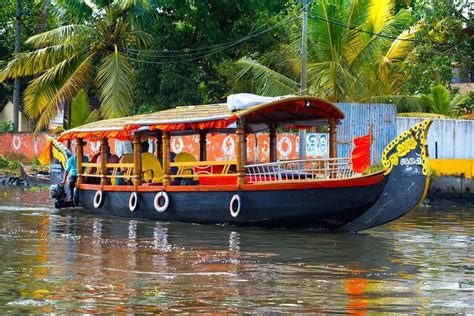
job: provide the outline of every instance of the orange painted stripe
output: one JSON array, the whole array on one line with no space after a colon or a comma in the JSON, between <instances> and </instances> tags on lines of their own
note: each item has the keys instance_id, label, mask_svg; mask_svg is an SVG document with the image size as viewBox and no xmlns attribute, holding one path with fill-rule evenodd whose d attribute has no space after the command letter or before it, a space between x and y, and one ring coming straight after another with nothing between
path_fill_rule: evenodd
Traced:
<instances>
[{"instance_id":1,"label":"orange painted stripe","mask_svg":"<svg viewBox=\"0 0 474 316\"><path fill-rule=\"evenodd\" d=\"M371 175L357 178L343 179L338 179L319 181L312 181L284 183L247 184L241 187L240 191L268 191L293 190L323 188L333 188L356 187L367 186L374 185L383 181L385 177L382 172ZM104 191L119 192L131 192L135 191L140 192L157 192L163 190L169 192L197 192L201 191L205 192L220 191L235 191L239 188L235 185L201 185L179 186L168 186L165 190L163 186L157 185L146 185L135 188L134 186L119 186L105 185L105 186L90 184L79 184L78 187L83 190L91 190L95 191L101 189Z\"/></svg>"}]
</instances>

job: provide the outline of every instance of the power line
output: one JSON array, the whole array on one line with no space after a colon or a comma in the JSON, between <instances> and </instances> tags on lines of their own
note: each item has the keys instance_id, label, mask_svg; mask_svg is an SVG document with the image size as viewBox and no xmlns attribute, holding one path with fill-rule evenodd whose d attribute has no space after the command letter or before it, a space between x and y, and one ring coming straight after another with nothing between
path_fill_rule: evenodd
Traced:
<instances>
[{"instance_id":1,"label":"power line","mask_svg":"<svg viewBox=\"0 0 474 316\"><path fill-rule=\"evenodd\" d=\"M430 44L444 46L454 46L456 45L451 45L444 43L429 41L418 40L412 39L400 38L379 33L375 33L370 31L364 30L360 28L353 26L347 25L341 22L336 21L327 19L323 17L317 16L308 16L312 19L316 20L320 20L333 24L347 28L355 31L369 34L375 36L389 39L393 40L404 41L410 42L418 44Z\"/></svg>"},{"instance_id":2,"label":"power line","mask_svg":"<svg viewBox=\"0 0 474 316\"><path fill-rule=\"evenodd\" d=\"M254 37L254 35L257 31L261 29L267 25L279 15L277 15L272 18L259 27L252 31L242 38L237 40L221 43L203 47L192 48L176 49L166 49L160 50L152 49L146 50L148 49L138 49L128 48L127 50L134 52L141 52L162 53L166 54L177 53L182 53L187 54L193 52L197 52L205 50L209 50L215 48L217 48L233 44L238 41L240 41ZM287 17L282 21L277 24L279 25L292 19L291 17ZM292 18L296 19L297 17ZM159 57L161 56L156 56Z\"/></svg>"},{"instance_id":3,"label":"power line","mask_svg":"<svg viewBox=\"0 0 474 316\"><path fill-rule=\"evenodd\" d=\"M178 60L158 61L154 61L139 59L133 57L129 55L129 59L134 61L146 63L151 64L164 64L185 62L200 59L220 52L244 42L252 38L254 38L269 32L280 26L281 24L292 21L299 18L288 18L266 29L259 32L248 35L242 38L229 43L223 46L220 43L210 47L208 51L177 55L167 56L150 56L153 57L164 58L168 58L172 59L178 57L190 57L183 59ZM139 54L139 52L128 52L134 54ZM130 51L127 48L126 51Z\"/></svg>"}]
</instances>

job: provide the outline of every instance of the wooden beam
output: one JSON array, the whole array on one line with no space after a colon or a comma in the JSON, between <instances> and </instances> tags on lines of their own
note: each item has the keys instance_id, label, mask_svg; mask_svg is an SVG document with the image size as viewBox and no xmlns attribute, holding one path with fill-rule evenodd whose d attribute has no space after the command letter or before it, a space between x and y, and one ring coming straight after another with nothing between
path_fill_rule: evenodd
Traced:
<instances>
[{"instance_id":1,"label":"wooden beam","mask_svg":"<svg viewBox=\"0 0 474 316\"><path fill-rule=\"evenodd\" d=\"M276 126L274 123L270 123L269 125L270 129L269 134L269 145L270 155L269 160L270 162L274 162L277 161L277 141Z\"/></svg>"},{"instance_id":2,"label":"wooden beam","mask_svg":"<svg viewBox=\"0 0 474 316\"><path fill-rule=\"evenodd\" d=\"M82 167L83 161L83 144L84 146L83 140L82 138L78 138L76 141L76 167L78 172L77 179L77 184L81 184L83 181L83 177L82 175L83 171Z\"/></svg>"},{"instance_id":3,"label":"wooden beam","mask_svg":"<svg viewBox=\"0 0 474 316\"><path fill-rule=\"evenodd\" d=\"M206 135L207 137L207 131L205 130L200 130L199 132L200 140L199 138L200 152L200 161L206 161L207 159L207 150L206 146L207 142Z\"/></svg>"},{"instance_id":4,"label":"wooden beam","mask_svg":"<svg viewBox=\"0 0 474 316\"><path fill-rule=\"evenodd\" d=\"M157 130L156 148L156 155L158 159L162 158L163 152L163 141L162 139L163 133L161 130Z\"/></svg>"},{"instance_id":5,"label":"wooden beam","mask_svg":"<svg viewBox=\"0 0 474 316\"><path fill-rule=\"evenodd\" d=\"M239 125L236 131L237 139L236 153L237 163L237 169L238 179L237 183L239 187L243 185L245 185L245 179L246 173L245 175L246 150L246 137L244 127L243 125Z\"/></svg>"},{"instance_id":6,"label":"wooden beam","mask_svg":"<svg viewBox=\"0 0 474 316\"><path fill-rule=\"evenodd\" d=\"M100 163L101 169L100 167L101 179L101 185L106 185L107 183L107 170L108 152L107 154L108 139L104 137L104 138L101 139L100 152L100 156L101 160Z\"/></svg>"},{"instance_id":7,"label":"wooden beam","mask_svg":"<svg viewBox=\"0 0 474 316\"><path fill-rule=\"evenodd\" d=\"M137 187L141 186L142 182L142 171L141 150L141 137L139 133L135 133L134 136L133 144L134 152L134 183L135 187Z\"/></svg>"},{"instance_id":8,"label":"wooden beam","mask_svg":"<svg viewBox=\"0 0 474 316\"><path fill-rule=\"evenodd\" d=\"M170 134L168 131L164 131L163 134L163 146L162 150L163 154L162 160L163 166L163 186L165 187L170 185L171 184L171 180L170 176L171 174L170 161Z\"/></svg>"},{"instance_id":9,"label":"wooden beam","mask_svg":"<svg viewBox=\"0 0 474 316\"><path fill-rule=\"evenodd\" d=\"M329 153L329 158L336 158L337 156L337 129L336 120L334 119L329 119L329 140L330 144Z\"/></svg>"}]
</instances>

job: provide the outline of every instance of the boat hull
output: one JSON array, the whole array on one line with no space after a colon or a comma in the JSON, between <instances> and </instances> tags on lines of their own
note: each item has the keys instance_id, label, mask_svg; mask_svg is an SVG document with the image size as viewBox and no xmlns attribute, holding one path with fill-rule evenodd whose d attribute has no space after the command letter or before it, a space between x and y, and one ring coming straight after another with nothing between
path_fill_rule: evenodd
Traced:
<instances>
[{"instance_id":1,"label":"boat hull","mask_svg":"<svg viewBox=\"0 0 474 316\"><path fill-rule=\"evenodd\" d=\"M205 224L227 224L243 226L302 227L320 228L345 232L355 232L381 225L399 218L418 206L426 195L429 182L429 165L426 144L427 133L432 121L428 120L411 128L400 135L387 146L382 155L383 172L353 178L258 184L212 186L198 185L174 186L163 187L159 186L104 186L85 184L79 184L77 200L87 210L99 214L164 221L176 221ZM154 201L157 194L166 194L169 198L169 205L164 212L155 211ZM240 202L240 212L231 214L231 202L237 195ZM139 202L135 210L131 211L129 204L131 196L136 194ZM94 207L94 199L98 191L101 191L103 204Z\"/></svg>"},{"instance_id":2,"label":"boat hull","mask_svg":"<svg viewBox=\"0 0 474 316\"><path fill-rule=\"evenodd\" d=\"M154 201L156 195L163 189L159 188L153 191L137 192L139 201L138 207L134 212L130 211L129 204L130 195L134 192L122 191L103 191L103 207L95 208L93 204L94 197L98 189L80 190L80 202L82 206L91 212L122 217L147 219L162 221L176 221L205 224L228 224L242 226L281 227L305 227L331 229L336 229L345 225L360 216L376 203L386 184L386 179L381 174L363 178L358 181L362 184L354 186L354 179L338 182L337 186L321 183L305 188L300 188L289 185L282 186L274 185L272 190L266 188L269 186L249 185L240 190L212 190L198 186L192 191L187 190L179 191L179 186L172 191L167 191L169 198L169 206L167 210L160 213L155 210ZM234 195L238 195L241 202L241 208L238 216L232 217L230 210L230 203ZM344 182L350 183L346 187Z\"/></svg>"}]
</instances>

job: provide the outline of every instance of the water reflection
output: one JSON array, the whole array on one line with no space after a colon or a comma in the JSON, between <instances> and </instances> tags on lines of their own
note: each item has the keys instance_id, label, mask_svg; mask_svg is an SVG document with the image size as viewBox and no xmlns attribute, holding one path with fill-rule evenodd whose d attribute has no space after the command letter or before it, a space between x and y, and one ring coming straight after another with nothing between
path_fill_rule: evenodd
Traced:
<instances>
[{"instance_id":1,"label":"water reflection","mask_svg":"<svg viewBox=\"0 0 474 316\"><path fill-rule=\"evenodd\" d=\"M311 231L270 230L155 222L91 216L83 212L57 212L40 207L38 211L2 204L0 208L0 266L0 312L68 313L203 312L221 313L324 312L350 313L362 315L368 312L473 312L473 242L474 214L472 207L443 206L439 208L421 209L390 225L357 235L316 233Z\"/></svg>"}]
</instances>

